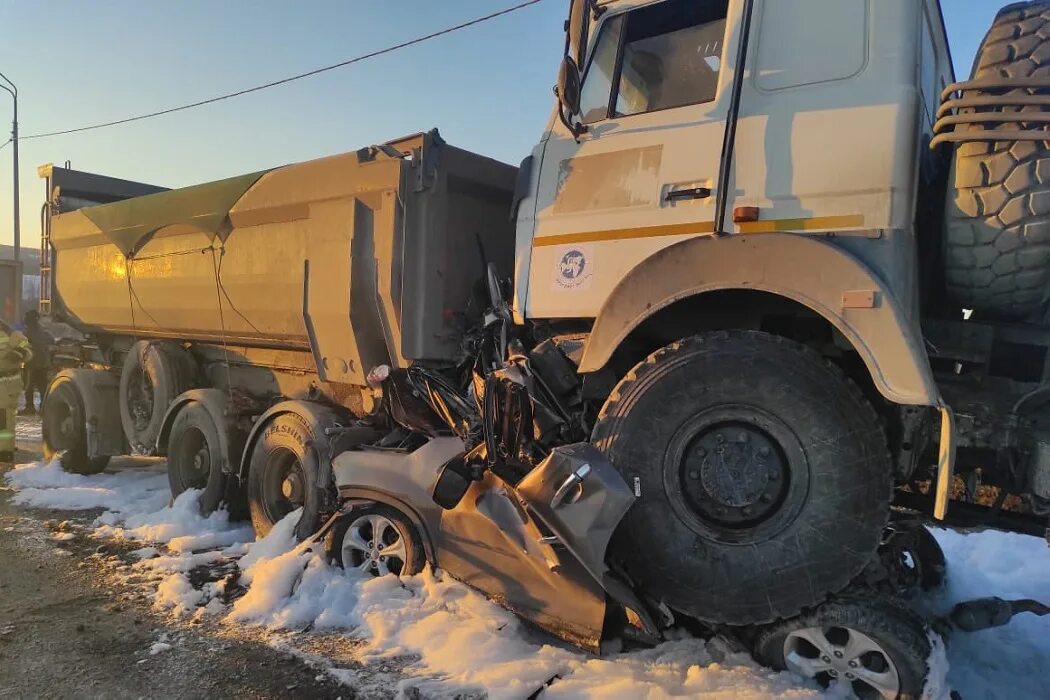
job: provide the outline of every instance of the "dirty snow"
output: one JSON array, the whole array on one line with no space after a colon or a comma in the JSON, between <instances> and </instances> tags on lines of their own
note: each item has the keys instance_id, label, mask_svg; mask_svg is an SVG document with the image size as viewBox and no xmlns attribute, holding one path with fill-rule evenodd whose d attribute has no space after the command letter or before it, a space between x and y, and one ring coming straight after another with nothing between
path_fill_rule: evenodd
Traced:
<instances>
[{"instance_id":1,"label":"dirty snow","mask_svg":"<svg viewBox=\"0 0 1050 700\"><path fill-rule=\"evenodd\" d=\"M464 692L486 692L490 698L526 698L550 682L540 697L561 699L638 697L805 698L832 696L798 678L758 667L747 655L730 650L721 641L683 637L648 650L632 651L600 660L540 636L508 612L439 572L429 571L404 580L367 578L329 566L320 546L296 545L293 534L294 513L278 524L267 537L255 542L250 526L231 521L223 510L203 518L196 509L196 493L186 493L171 503L163 464L116 470L93 476L70 475L56 465L21 465L4 476L18 504L72 510L103 509L89 536L141 542L125 575L144 577L154 586L154 609L184 618L208 616L228 625L251 625L272 636L274 646L289 645L288 630L339 630L360 643L357 660L373 668L409 656L397 689L406 696L451 697ZM946 650L935 637L928 697L946 698L950 687L959 689L966 698L1043 697L1050 670L1050 619L1025 615L1003 628L952 637ZM934 530L949 559L949 586L924 602L932 609L945 613L959 600L987 595L1046 598L1050 595L1050 554L1043 540L994 532L968 533ZM237 576L193 586L191 572L207 566L228 566ZM331 666L327 672L354 686L362 671ZM228 585L247 586L245 594L227 605ZM149 652L158 654L168 642L161 640Z\"/></svg>"}]
</instances>

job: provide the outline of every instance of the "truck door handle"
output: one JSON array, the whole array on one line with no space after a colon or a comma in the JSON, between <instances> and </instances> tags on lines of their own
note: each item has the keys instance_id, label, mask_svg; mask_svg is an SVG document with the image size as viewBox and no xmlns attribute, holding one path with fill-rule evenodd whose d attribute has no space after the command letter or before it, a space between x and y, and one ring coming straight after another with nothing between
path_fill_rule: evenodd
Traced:
<instances>
[{"instance_id":1,"label":"truck door handle","mask_svg":"<svg viewBox=\"0 0 1050 700\"><path fill-rule=\"evenodd\" d=\"M692 188L673 190L668 191L664 197L665 201L675 201L689 199L705 199L710 197L712 193L711 189L707 187L696 187Z\"/></svg>"}]
</instances>

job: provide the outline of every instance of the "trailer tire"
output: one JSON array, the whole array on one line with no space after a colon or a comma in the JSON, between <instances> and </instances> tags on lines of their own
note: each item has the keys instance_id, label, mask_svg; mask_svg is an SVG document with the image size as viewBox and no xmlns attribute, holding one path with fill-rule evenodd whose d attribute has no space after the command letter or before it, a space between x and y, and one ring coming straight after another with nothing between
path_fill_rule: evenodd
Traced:
<instances>
[{"instance_id":1,"label":"trailer tire","mask_svg":"<svg viewBox=\"0 0 1050 700\"><path fill-rule=\"evenodd\" d=\"M142 340L133 345L123 363L120 381L120 416L125 435L133 452L141 454L154 454L168 407L181 394L193 387L195 364L188 351L177 343L168 341L155 342Z\"/></svg>"},{"instance_id":2,"label":"trailer tire","mask_svg":"<svg viewBox=\"0 0 1050 700\"><path fill-rule=\"evenodd\" d=\"M1011 319L1024 318L1038 311L1047 297L1050 274L1050 155L1042 142L1008 141L992 143L959 144L953 156L945 224L945 244L946 286L950 297L962 306L996 318ZM977 53L971 75L973 79L1000 77L1050 77L1050 2L1015 3L1000 11ZM990 112L1043 111L1041 106L1010 107L990 107Z\"/></svg>"},{"instance_id":3,"label":"trailer tire","mask_svg":"<svg viewBox=\"0 0 1050 700\"><path fill-rule=\"evenodd\" d=\"M611 555L644 590L676 610L708 622L739 625L763 623L795 615L843 589L875 556L889 512L892 473L886 440L876 413L857 387L815 352L788 339L752 331L721 331L699 335L658 350L630 371L608 398L591 437L639 495L615 533Z\"/></svg>"},{"instance_id":4,"label":"trailer tire","mask_svg":"<svg viewBox=\"0 0 1050 700\"><path fill-rule=\"evenodd\" d=\"M84 412L84 402L76 385L66 378L60 377L49 386L41 406L43 453L48 462L58 458L64 470L83 475L90 475L102 472L109 463L110 456L88 457Z\"/></svg>"},{"instance_id":5,"label":"trailer tire","mask_svg":"<svg viewBox=\"0 0 1050 700\"><path fill-rule=\"evenodd\" d=\"M296 413L289 412L279 414L270 419L255 438L251 450L247 486L247 495L252 524L258 537L263 537L284 517L298 508L303 510L295 530L298 540L304 540L315 533L320 525L320 516L326 486L319 483L319 457L316 443L319 437L315 435L308 421Z\"/></svg>"},{"instance_id":6,"label":"trailer tire","mask_svg":"<svg viewBox=\"0 0 1050 700\"><path fill-rule=\"evenodd\" d=\"M897 699L917 699L923 697L931 646L926 625L917 615L887 599L869 595L830 601L798 617L771 625L758 633L753 646L753 653L758 662L777 670L789 670L827 685L834 679L827 671L815 672L816 668L829 665L823 658L839 660L843 668L834 671L838 682L863 683L868 693L857 692L857 685L853 687L856 697L875 697L874 688L861 680L858 670L878 671L887 660L891 664L897 679ZM868 650L854 667L848 666L850 647L846 647L846 639L880 651ZM811 643L811 638L823 642L824 650ZM845 676L852 671L856 678L851 680Z\"/></svg>"},{"instance_id":7,"label":"trailer tire","mask_svg":"<svg viewBox=\"0 0 1050 700\"><path fill-rule=\"evenodd\" d=\"M215 425L210 413L198 401L191 401L179 410L171 425L167 453L167 470L170 488L173 498L192 488L202 490L198 501L201 514L207 515L219 508L226 496L228 477L221 468L224 458L221 447L222 443L219 433L220 427Z\"/></svg>"}]
</instances>

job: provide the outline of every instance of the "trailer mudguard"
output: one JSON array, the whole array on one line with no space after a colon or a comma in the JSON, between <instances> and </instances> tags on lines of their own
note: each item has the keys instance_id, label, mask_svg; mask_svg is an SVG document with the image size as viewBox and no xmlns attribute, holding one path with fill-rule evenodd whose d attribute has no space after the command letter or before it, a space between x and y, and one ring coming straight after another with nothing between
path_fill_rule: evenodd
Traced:
<instances>
[{"instance_id":1,"label":"trailer mudguard","mask_svg":"<svg viewBox=\"0 0 1050 700\"><path fill-rule=\"evenodd\" d=\"M313 434L321 444L315 444L314 448L317 454L319 472L317 484L332 484L332 449L333 441L330 437L334 431L343 427L349 422L348 417L344 412L333 407L312 401L296 400L287 400L274 405L256 419L246 439L243 451L240 456L237 474L242 482L247 478L253 447L260 433L275 416L285 413L293 413L304 419L310 427Z\"/></svg>"},{"instance_id":2,"label":"trailer mudguard","mask_svg":"<svg viewBox=\"0 0 1050 700\"><path fill-rule=\"evenodd\" d=\"M846 251L813 236L786 233L764 234L695 237L662 249L634 268L616 287L600 311L586 345L579 369L583 374L601 369L624 339L645 320L676 301L714 291L739 289L762 291L782 296L810 308L836 327L862 357L881 395L898 404L936 406L941 402L921 337L890 289L867 266Z\"/></svg>"},{"instance_id":3,"label":"trailer mudguard","mask_svg":"<svg viewBox=\"0 0 1050 700\"><path fill-rule=\"evenodd\" d=\"M179 395L172 403L165 414L156 445L158 455L167 456L171 428L178 413L192 402L200 403L207 412L216 427L220 442L219 448L224 462L219 466L224 474L232 473L234 465L238 465L244 444L244 436L238 432L228 409L229 398L227 394L218 389L210 388L189 390Z\"/></svg>"},{"instance_id":4,"label":"trailer mudguard","mask_svg":"<svg viewBox=\"0 0 1050 700\"><path fill-rule=\"evenodd\" d=\"M61 381L68 381L76 387L82 403L85 424L87 457L91 458L124 454L128 451L124 438L119 409L119 378L113 374L99 370L83 369L66 369L59 372L49 385L51 388Z\"/></svg>"}]
</instances>

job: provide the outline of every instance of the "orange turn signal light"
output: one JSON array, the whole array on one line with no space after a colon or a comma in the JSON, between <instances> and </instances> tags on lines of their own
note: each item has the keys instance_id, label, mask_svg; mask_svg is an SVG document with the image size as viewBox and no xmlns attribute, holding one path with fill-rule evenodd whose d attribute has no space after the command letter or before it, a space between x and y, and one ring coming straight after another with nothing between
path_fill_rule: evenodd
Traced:
<instances>
[{"instance_id":1,"label":"orange turn signal light","mask_svg":"<svg viewBox=\"0 0 1050 700\"><path fill-rule=\"evenodd\" d=\"M736 207L733 212L733 219L734 223L745 223L758 221L760 218L760 210L758 207L750 206Z\"/></svg>"}]
</instances>

